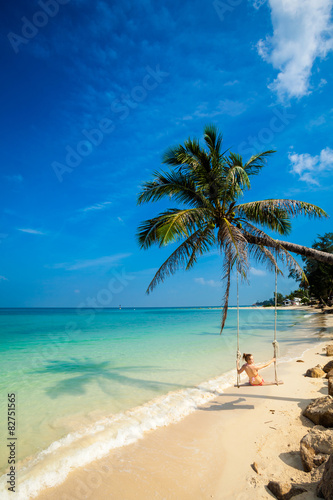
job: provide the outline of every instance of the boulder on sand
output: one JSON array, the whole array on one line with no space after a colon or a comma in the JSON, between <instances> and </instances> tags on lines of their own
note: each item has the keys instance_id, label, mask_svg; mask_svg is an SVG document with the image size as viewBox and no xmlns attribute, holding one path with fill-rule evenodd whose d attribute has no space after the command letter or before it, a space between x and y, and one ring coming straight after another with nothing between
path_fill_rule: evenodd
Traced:
<instances>
[{"instance_id":1,"label":"boulder on sand","mask_svg":"<svg viewBox=\"0 0 333 500\"><path fill-rule=\"evenodd\" d=\"M324 472L322 478L317 487L317 493L318 497L323 498L327 500L332 500L333 498L333 455L331 455L327 463L326 464Z\"/></svg>"},{"instance_id":2,"label":"boulder on sand","mask_svg":"<svg viewBox=\"0 0 333 500\"><path fill-rule=\"evenodd\" d=\"M307 406L303 412L303 415L308 418L317 425L321 425L325 427L329 428L333 427L333 397L329 395L316 399Z\"/></svg>"},{"instance_id":3,"label":"boulder on sand","mask_svg":"<svg viewBox=\"0 0 333 500\"><path fill-rule=\"evenodd\" d=\"M267 487L275 497L279 500L288 500L294 496L302 493L307 491L306 489L297 487L293 485L291 485L287 483L281 483L274 481L270 481L267 486Z\"/></svg>"},{"instance_id":4,"label":"boulder on sand","mask_svg":"<svg viewBox=\"0 0 333 500\"><path fill-rule=\"evenodd\" d=\"M330 345L326 346L326 355L329 356L333 356L333 345Z\"/></svg>"},{"instance_id":5,"label":"boulder on sand","mask_svg":"<svg viewBox=\"0 0 333 500\"><path fill-rule=\"evenodd\" d=\"M329 371L333 369L333 360L330 361L326 364L325 365L323 368L323 369L326 373L331 372Z\"/></svg>"},{"instance_id":6,"label":"boulder on sand","mask_svg":"<svg viewBox=\"0 0 333 500\"><path fill-rule=\"evenodd\" d=\"M328 395L333 396L333 377L330 377L328 380Z\"/></svg>"},{"instance_id":7,"label":"boulder on sand","mask_svg":"<svg viewBox=\"0 0 333 500\"><path fill-rule=\"evenodd\" d=\"M305 375L307 377L317 378L321 378L326 375L325 374L325 373L320 365L317 365L316 367L308 369Z\"/></svg>"},{"instance_id":8,"label":"boulder on sand","mask_svg":"<svg viewBox=\"0 0 333 500\"><path fill-rule=\"evenodd\" d=\"M310 472L315 467L317 467L327 460L330 454L333 454L333 429L325 429L321 427L314 427L303 437L300 443L300 453L303 467L306 472Z\"/></svg>"},{"instance_id":9,"label":"boulder on sand","mask_svg":"<svg viewBox=\"0 0 333 500\"><path fill-rule=\"evenodd\" d=\"M326 378L329 379L331 377L333 377L333 369L332 369L326 374Z\"/></svg>"}]
</instances>

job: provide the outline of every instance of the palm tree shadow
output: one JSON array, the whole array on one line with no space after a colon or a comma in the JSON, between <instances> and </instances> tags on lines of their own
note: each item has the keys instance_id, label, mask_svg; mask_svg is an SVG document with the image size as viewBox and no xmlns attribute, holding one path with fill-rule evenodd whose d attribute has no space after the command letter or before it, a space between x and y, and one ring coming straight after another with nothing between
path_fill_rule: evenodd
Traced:
<instances>
[{"instance_id":1,"label":"palm tree shadow","mask_svg":"<svg viewBox=\"0 0 333 500\"><path fill-rule=\"evenodd\" d=\"M85 393L89 384L97 382L102 391L111 396L113 393L113 383L115 383L140 389L151 390L156 391L161 388L175 389L176 388L185 388L183 384L161 382L154 380L150 380L134 377L119 373L121 371L139 371L140 373L144 370L159 369L154 366L112 366L110 361L106 361L98 363L87 357L83 359L71 358L65 361L57 360L51 360L41 369L36 371L35 373L45 374L45 372L51 372L72 375L65 379L59 381L44 391L50 398L54 399L65 394L72 396L79 396Z\"/></svg>"}]
</instances>

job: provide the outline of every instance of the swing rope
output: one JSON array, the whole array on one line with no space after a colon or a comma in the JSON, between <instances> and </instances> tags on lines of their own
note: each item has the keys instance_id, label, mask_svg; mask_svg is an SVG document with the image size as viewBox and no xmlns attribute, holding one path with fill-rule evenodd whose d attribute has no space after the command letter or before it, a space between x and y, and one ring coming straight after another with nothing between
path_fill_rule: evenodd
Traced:
<instances>
[{"instance_id":1,"label":"swing rope","mask_svg":"<svg viewBox=\"0 0 333 500\"><path fill-rule=\"evenodd\" d=\"M277 372L277 359L279 347L277 340L277 266L275 269L275 304L274 325L274 340L272 344L273 345L274 353L273 357L275 358L274 364L275 376L275 382L278 386L279 384Z\"/></svg>"},{"instance_id":2,"label":"swing rope","mask_svg":"<svg viewBox=\"0 0 333 500\"><path fill-rule=\"evenodd\" d=\"M277 386L279 383L277 372L277 361L279 346L277 339L277 266L275 269L275 300L274 323L274 339L272 345L273 345L274 353L273 357L275 358L274 364L275 374L275 382ZM240 388L240 375L238 372L238 364L242 356L240 351L239 338L239 273L237 270L237 348L236 363L237 383L237 387Z\"/></svg>"},{"instance_id":3,"label":"swing rope","mask_svg":"<svg viewBox=\"0 0 333 500\"><path fill-rule=\"evenodd\" d=\"M239 273L237 270L237 359L236 363L237 381L237 386L239 389L240 385L240 375L238 372L238 364L241 359L241 354L239 344Z\"/></svg>"}]
</instances>

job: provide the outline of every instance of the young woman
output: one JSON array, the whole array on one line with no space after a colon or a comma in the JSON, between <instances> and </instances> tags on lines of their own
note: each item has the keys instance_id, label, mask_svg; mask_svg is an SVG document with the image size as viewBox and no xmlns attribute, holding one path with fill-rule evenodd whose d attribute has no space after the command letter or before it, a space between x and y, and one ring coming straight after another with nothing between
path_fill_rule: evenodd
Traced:
<instances>
[{"instance_id":1,"label":"young woman","mask_svg":"<svg viewBox=\"0 0 333 500\"><path fill-rule=\"evenodd\" d=\"M270 385L274 385L276 382L265 382L263 378L259 375L258 371L268 366L276 360L274 358L265 364L258 366L254 364L253 354L243 354L243 358L246 363L239 369L239 362L237 359L237 370L240 375L244 370L249 378L250 385L255 386ZM279 384L284 383L281 381L279 381Z\"/></svg>"}]
</instances>

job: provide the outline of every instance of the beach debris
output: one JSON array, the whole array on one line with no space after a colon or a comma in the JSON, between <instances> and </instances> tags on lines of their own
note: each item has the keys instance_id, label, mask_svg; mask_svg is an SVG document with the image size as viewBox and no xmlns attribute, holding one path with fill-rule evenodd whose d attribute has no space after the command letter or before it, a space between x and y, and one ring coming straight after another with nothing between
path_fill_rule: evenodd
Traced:
<instances>
[{"instance_id":1,"label":"beach debris","mask_svg":"<svg viewBox=\"0 0 333 500\"><path fill-rule=\"evenodd\" d=\"M327 373L331 370L333 369L333 360L330 361L326 364L325 365L323 368L323 370Z\"/></svg>"},{"instance_id":2,"label":"beach debris","mask_svg":"<svg viewBox=\"0 0 333 500\"><path fill-rule=\"evenodd\" d=\"M331 455L325 466L322 478L319 483L317 487L317 491L316 492L318 497L323 498L327 500L333 500L333 455Z\"/></svg>"},{"instance_id":3,"label":"beach debris","mask_svg":"<svg viewBox=\"0 0 333 500\"><path fill-rule=\"evenodd\" d=\"M295 485L291 485L287 483L282 483L275 481L270 481L267 486L267 487L275 497L279 500L288 500L294 496L301 494L307 491L307 490L303 488L297 487Z\"/></svg>"},{"instance_id":4,"label":"beach debris","mask_svg":"<svg viewBox=\"0 0 333 500\"><path fill-rule=\"evenodd\" d=\"M273 415L275 412L275 410L269 410Z\"/></svg>"},{"instance_id":5,"label":"beach debris","mask_svg":"<svg viewBox=\"0 0 333 500\"><path fill-rule=\"evenodd\" d=\"M303 467L306 472L310 472L314 467L318 467L328 459L333 452L333 430L329 429L320 429L315 427L308 432L300 441L300 453Z\"/></svg>"},{"instance_id":6,"label":"beach debris","mask_svg":"<svg viewBox=\"0 0 333 500\"><path fill-rule=\"evenodd\" d=\"M333 397L329 395L316 399L307 406L303 412L303 415L308 418L317 425L321 425L325 427L329 428L333 427Z\"/></svg>"},{"instance_id":7,"label":"beach debris","mask_svg":"<svg viewBox=\"0 0 333 500\"><path fill-rule=\"evenodd\" d=\"M333 345L330 345L326 346L326 355L329 356L333 356Z\"/></svg>"},{"instance_id":8,"label":"beach debris","mask_svg":"<svg viewBox=\"0 0 333 500\"><path fill-rule=\"evenodd\" d=\"M325 376L325 372L323 370L321 365L316 365L318 366L308 369L305 375L307 377L318 378L323 378L321 377Z\"/></svg>"},{"instance_id":9,"label":"beach debris","mask_svg":"<svg viewBox=\"0 0 333 500\"><path fill-rule=\"evenodd\" d=\"M296 361L296 362L303 363L306 361L299 359L297 360Z\"/></svg>"},{"instance_id":10,"label":"beach debris","mask_svg":"<svg viewBox=\"0 0 333 500\"><path fill-rule=\"evenodd\" d=\"M333 396L333 377L330 377L328 380L328 395Z\"/></svg>"},{"instance_id":11,"label":"beach debris","mask_svg":"<svg viewBox=\"0 0 333 500\"><path fill-rule=\"evenodd\" d=\"M258 474L260 474L259 471L258 466L256 462L252 463L254 464L251 464L252 469Z\"/></svg>"}]
</instances>

